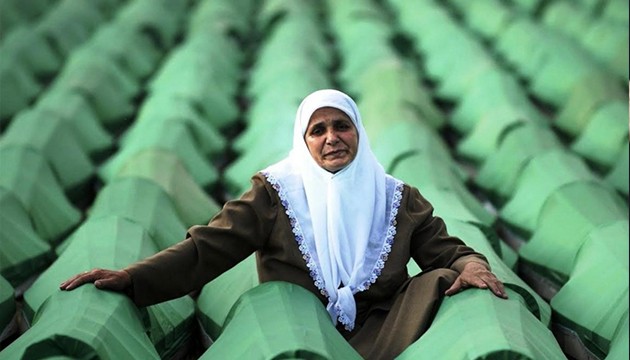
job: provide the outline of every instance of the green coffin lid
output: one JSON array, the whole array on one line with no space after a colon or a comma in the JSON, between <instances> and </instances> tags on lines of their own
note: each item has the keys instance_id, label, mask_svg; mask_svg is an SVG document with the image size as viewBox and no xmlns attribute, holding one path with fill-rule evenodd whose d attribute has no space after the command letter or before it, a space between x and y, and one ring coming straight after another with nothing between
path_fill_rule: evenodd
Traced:
<instances>
[{"instance_id":1,"label":"green coffin lid","mask_svg":"<svg viewBox=\"0 0 630 360\"><path fill-rule=\"evenodd\" d=\"M587 238L577 256L575 267L571 273L569 280L551 300L552 309L557 313L559 322L575 330L587 346L596 354L604 354L608 352L617 327L625 315L627 319L628 305L628 280L629 252L628 239L629 233L627 216L626 219L613 224L595 229L588 234Z\"/></svg>"},{"instance_id":2,"label":"green coffin lid","mask_svg":"<svg viewBox=\"0 0 630 360\"><path fill-rule=\"evenodd\" d=\"M31 70L36 76L43 75L50 75L58 72L62 63L60 58L53 50L51 44L46 41L42 34L24 25L15 28L8 32L2 32L6 35L0 47L1 57L0 55L1 62L8 58L13 58L25 64L27 69ZM5 6L6 0L3 4Z\"/></svg>"},{"instance_id":3,"label":"green coffin lid","mask_svg":"<svg viewBox=\"0 0 630 360\"><path fill-rule=\"evenodd\" d=\"M453 170L445 165L438 156L433 156L428 151L411 155L400 160L394 169L392 175L413 186L417 187L420 191L432 204L435 208L436 214L447 215L466 221L475 221L491 227L497 217L485 209L483 205L465 186ZM432 171L418 171L418 169L432 169Z\"/></svg>"},{"instance_id":4,"label":"green coffin lid","mask_svg":"<svg viewBox=\"0 0 630 360\"><path fill-rule=\"evenodd\" d=\"M212 339L217 339L222 330L229 312L232 307L241 295L259 284L255 255L253 254L214 280L204 286L201 292L196 300L198 316L204 329Z\"/></svg>"},{"instance_id":5,"label":"green coffin lid","mask_svg":"<svg viewBox=\"0 0 630 360\"><path fill-rule=\"evenodd\" d=\"M0 334L2 334L7 325L11 322L15 314L16 310L16 306L14 298L14 290L10 283L2 276L0 276Z\"/></svg>"},{"instance_id":6,"label":"green coffin lid","mask_svg":"<svg viewBox=\"0 0 630 360\"><path fill-rule=\"evenodd\" d=\"M70 292L56 290L40 308L30 329L0 352L0 357L10 359L30 359L63 356L79 359L83 358L114 359L156 359L160 358L145 332L138 310L125 295L113 292L98 290L93 286L82 286Z\"/></svg>"},{"instance_id":7,"label":"green coffin lid","mask_svg":"<svg viewBox=\"0 0 630 360\"><path fill-rule=\"evenodd\" d=\"M146 323L148 335L162 359L175 358L177 354L182 352L182 350L195 334L194 331L196 324L194 300L188 296L184 296L179 298L140 309L143 313L147 312L143 317Z\"/></svg>"},{"instance_id":8,"label":"green coffin lid","mask_svg":"<svg viewBox=\"0 0 630 360\"><path fill-rule=\"evenodd\" d=\"M469 27L484 38L494 40L498 37L512 19L514 11L499 0L492 1L472 2L461 2L466 4L467 8L466 15L466 21Z\"/></svg>"},{"instance_id":9,"label":"green coffin lid","mask_svg":"<svg viewBox=\"0 0 630 360\"><path fill-rule=\"evenodd\" d=\"M247 34L250 29L250 25L249 21L254 7L246 1L224 1L202 1L197 3L191 11L186 32L189 36L217 30L226 35L234 32L241 36Z\"/></svg>"},{"instance_id":10,"label":"green coffin lid","mask_svg":"<svg viewBox=\"0 0 630 360\"><path fill-rule=\"evenodd\" d=\"M29 215L16 197L4 188L0 187L0 230L0 245L0 274L14 286L18 286L32 276L37 274L50 265L55 257L50 245L41 238L34 230Z\"/></svg>"},{"instance_id":11,"label":"green coffin lid","mask_svg":"<svg viewBox=\"0 0 630 360\"><path fill-rule=\"evenodd\" d=\"M14 117L0 142L1 146L27 147L39 152L44 156L64 190L69 193L86 185L95 173L95 169L86 153L76 138L70 124L56 116L44 116L33 111L26 110L19 113Z\"/></svg>"},{"instance_id":12,"label":"green coffin lid","mask_svg":"<svg viewBox=\"0 0 630 360\"><path fill-rule=\"evenodd\" d=\"M3 121L29 105L34 98L40 93L43 87L36 80L32 72L26 68L26 65L21 63L18 59L10 59L0 58L0 82L2 85L0 88L0 97L2 101L0 104L0 118Z\"/></svg>"},{"instance_id":13,"label":"green coffin lid","mask_svg":"<svg viewBox=\"0 0 630 360\"><path fill-rule=\"evenodd\" d=\"M490 113L498 108L505 107L513 109L518 113L522 113L524 117L536 123L546 123L546 121L540 113L529 100L526 93L513 76L499 69L493 69L483 73L470 88L456 106L451 116L449 123L460 133L466 134L472 131L485 114Z\"/></svg>"},{"instance_id":14,"label":"green coffin lid","mask_svg":"<svg viewBox=\"0 0 630 360\"><path fill-rule=\"evenodd\" d=\"M416 118L437 130L446 124L446 119L444 115L433 103L430 92L421 85L418 72L409 64L403 62L394 56L380 61L370 66L362 76L351 84L357 86L361 95L358 104L364 124L378 121L385 125L391 122L391 112L388 117L381 115L392 109L401 109L394 112L398 115L401 110L410 111Z\"/></svg>"},{"instance_id":15,"label":"green coffin lid","mask_svg":"<svg viewBox=\"0 0 630 360\"><path fill-rule=\"evenodd\" d=\"M625 101L625 97L623 89L615 82L611 82L600 76L588 76L581 79L572 89L568 99L565 103L559 110L553 122L553 126L559 129L571 137L575 137L580 134L591 120L595 111L609 102L621 101Z\"/></svg>"},{"instance_id":16,"label":"green coffin lid","mask_svg":"<svg viewBox=\"0 0 630 360\"><path fill-rule=\"evenodd\" d=\"M156 183L169 195L182 222L187 226L191 226L195 224L206 224L221 209L220 205L196 184L177 156L170 152L157 149L151 149L141 152L132 158L123 166L118 174L117 178L137 177L147 179Z\"/></svg>"},{"instance_id":17,"label":"green coffin lid","mask_svg":"<svg viewBox=\"0 0 630 360\"><path fill-rule=\"evenodd\" d=\"M405 157L418 152L426 153L432 157L440 159L442 165L451 168L460 175L462 181L467 180L467 175L463 173L453 160L448 146L438 133L429 126L417 119L412 117L408 119L402 118L393 120L386 126L381 125L382 131L371 131L372 127L366 125L366 131L370 139L372 150L375 155L387 172L393 171L397 162Z\"/></svg>"},{"instance_id":18,"label":"green coffin lid","mask_svg":"<svg viewBox=\"0 0 630 360\"><path fill-rule=\"evenodd\" d=\"M59 54L64 58L69 57L72 52L82 44L87 41L97 27L101 25L105 20L102 14L88 2L61 1L56 3L35 23L35 30L54 44L54 51ZM73 26L68 26L68 24L73 24Z\"/></svg>"},{"instance_id":19,"label":"green coffin lid","mask_svg":"<svg viewBox=\"0 0 630 360\"><path fill-rule=\"evenodd\" d=\"M60 119L69 124L74 135L77 141L85 152L93 159L100 159L113 148L114 144L113 136L105 130L96 114L86 98L78 93L67 90L58 89L54 90L47 90L39 97L37 102L31 111L35 113L40 117L55 117Z\"/></svg>"},{"instance_id":20,"label":"green coffin lid","mask_svg":"<svg viewBox=\"0 0 630 360\"><path fill-rule=\"evenodd\" d=\"M521 74L528 78L533 75L533 69L541 65L544 58L544 54L549 51L551 45L551 41L540 41L548 35L549 29L536 22L533 18L526 15L521 16L516 16L499 35L494 43L494 49L513 67Z\"/></svg>"},{"instance_id":21,"label":"green coffin lid","mask_svg":"<svg viewBox=\"0 0 630 360\"><path fill-rule=\"evenodd\" d=\"M227 146L226 140L221 133L208 122L193 108L192 104L180 98L164 94L154 94L145 99L142 104L135 120L129 129L120 137L119 141L120 147L124 147L134 140L134 138L141 138L147 133L155 130L154 128L164 123L173 122L184 124L188 127L190 133L195 140L195 144L203 155L216 158L224 152Z\"/></svg>"},{"instance_id":22,"label":"green coffin lid","mask_svg":"<svg viewBox=\"0 0 630 360\"><path fill-rule=\"evenodd\" d=\"M606 174L604 181L612 186L620 192L627 196L629 192L629 144L627 141L624 146L611 171Z\"/></svg>"},{"instance_id":23,"label":"green coffin lid","mask_svg":"<svg viewBox=\"0 0 630 360\"><path fill-rule=\"evenodd\" d=\"M578 2L554 2L545 7L542 16L542 20L543 24L547 25L551 28L557 29L573 38L578 38L584 36L584 32L595 20L592 13L591 13Z\"/></svg>"},{"instance_id":24,"label":"green coffin lid","mask_svg":"<svg viewBox=\"0 0 630 360\"><path fill-rule=\"evenodd\" d=\"M494 274L510 289L519 294L522 298L527 309L546 326L550 326L551 316L551 309L548 303L544 300L510 268L506 264L495 249L496 245L492 243L482 231L478 225L456 219L445 217L444 220L447 226L449 234L456 236L463 240L466 244L482 254L487 258Z\"/></svg>"},{"instance_id":25,"label":"green coffin lid","mask_svg":"<svg viewBox=\"0 0 630 360\"><path fill-rule=\"evenodd\" d=\"M81 212L72 205L68 200L44 157L38 152L29 148L11 146L0 148L0 175L0 186L5 188L19 199L32 220L35 231L42 239L54 244L81 222Z\"/></svg>"},{"instance_id":26,"label":"green coffin lid","mask_svg":"<svg viewBox=\"0 0 630 360\"><path fill-rule=\"evenodd\" d=\"M129 27L155 41L159 47L163 52L172 47L176 41L176 37L181 33L184 14L188 1L169 2L165 1L145 0L138 1L126 2L120 7L113 20L114 26L120 26Z\"/></svg>"},{"instance_id":27,"label":"green coffin lid","mask_svg":"<svg viewBox=\"0 0 630 360\"><path fill-rule=\"evenodd\" d=\"M591 119L580 135L571 145L571 149L585 158L606 169L608 169L613 166L619 157L624 146L628 145L628 123L627 121L629 112L628 101L621 101L610 102L596 110L593 114Z\"/></svg>"},{"instance_id":28,"label":"green coffin lid","mask_svg":"<svg viewBox=\"0 0 630 360\"><path fill-rule=\"evenodd\" d=\"M257 98L248 110L246 118L247 122L246 128L234 138L232 148L241 154L250 151L249 149L264 143L268 146L275 147L277 144L287 151L291 149L292 143L293 125L296 112L300 102L296 97L274 103L272 96L277 96L278 100L283 97L269 93L262 98ZM274 142L270 143L265 135L269 135L274 138ZM281 94L280 89L276 89L274 94Z\"/></svg>"},{"instance_id":29,"label":"green coffin lid","mask_svg":"<svg viewBox=\"0 0 630 360\"><path fill-rule=\"evenodd\" d=\"M507 287L509 299L500 299L487 290L469 289L458 294L444 299L433 322L427 331L396 359L550 359L567 359L550 330L529 311L518 293Z\"/></svg>"},{"instance_id":30,"label":"green coffin lid","mask_svg":"<svg viewBox=\"0 0 630 360\"><path fill-rule=\"evenodd\" d=\"M627 80L629 75L628 64L628 46L629 41L628 20L624 22L616 21L607 21L600 18L600 21L594 22L586 31L581 33L580 39L582 44L598 59L607 65L611 72L615 74L620 80ZM627 13L627 4L625 10Z\"/></svg>"},{"instance_id":31,"label":"green coffin lid","mask_svg":"<svg viewBox=\"0 0 630 360\"><path fill-rule=\"evenodd\" d=\"M596 181L595 176L578 156L561 149L555 149L532 157L521 172L513 195L499 211L499 217L512 226L521 231L531 232L536 228L540 212L546 199L552 193L562 185L578 181Z\"/></svg>"},{"instance_id":32,"label":"green coffin lid","mask_svg":"<svg viewBox=\"0 0 630 360\"><path fill-rule=\"evenodd\" d=\"M201 359L243 359L247 358L278 359L298 358L303 359L357 359L361 358L335 328L324 306L316 296L300 286L284 282L268 282L255 287L241 296L229 313L224 330L218 338L201 357Z\"/></svg>"},{"instance_id":33,"label":"green coffin lid","mask_svg":"<svg viewBox=\"0 0 630 360\"><path fill-rule=\"evenodd\" d=\"M141 224L153 239L158 249L162 250L184 239L186 232L186 226L181 222L170 197L160 186L151 180L136 177L120 178L114 180L101 189L90 210L89 218L96 218L114 215L123 217Z\"/></svg>"},{"instance_id":34,"label":"green coffin lid","mask_svg":"<svg viewBox=\"0 0 630 360\"><path fill-rule=\"evenodd\" d=\"M498 151L501 135L504 130L519 123L528 123L535 124L533 119L529 119L527 114L522 110L509 105L499 106L493 109L486 111L479 119L472 130L457 144L456 151L461 157L468 159L476 163L482 163L489 157Z\"/></svg>"},{"instance_id":35,"label":"green coffin lid","mask_svg":"<svg viewBox=\"0 0 630 360\"><path fill-rule=\"evenodd\" d=\"M608 360L623 360L628 359L630 355L629 346L629 322L628 311L622 317L613 337L610 347L610 349L605 359Z\"/></svg>"},{"instance_id":36,"label":"green coffin lid","mask_svg":"<svg viewBox=\"0 0 630 360\"><path fill-rule=\"evenodd\" d=\"M218 180L219 175L217 170L201 153L199 148L195 145L195 141L191 133L189 128L186 124L175 122L156 123L154 127L147 128L148 131L141 134L135 132L135 136L127 138L127 143L114 155L107 160L101 167L98 172L99 176L106 182L111 181L130 159L140 152L149 149L160 149L170 151L177 155L198 184L202 187L209 187L215 184Z\"/></svg>"},{"instance_id":37,"label":"green coffin lid","mask_svg":"<svg viewBox=\"0 0 630 360\"><path fill-rule=\"evenodd\" d=\"M498 148L486 158L479 168L474 178L475 184L499 197L501 202L512 195L516 187L517 181L524 167L531 158L555 148L561 148L562 144L550 128L529 122L519 122L503 129L498 139Z\"/></svg>"},{"instance_id":38,"label":"green coffin lid","mask_svg":"<svg viewBox=\"0 0 630 360\"><path fill-rule=\"evenodd\" d=\"M109 216L96 219L89 218L74 232L68 237L68 246L55 262L43 272L28 290L24 294L26 315L31 319L48 297L59 291L59 284L77 273L95 268L114 269L120 269L134 262L145 258L158 251L153 240L142 225L131 220L118 216ZM91 283L84 287L94 287Z\"/></svg>"},{"instance_id":39,"label":"green coffin lid","mask_svg":"<svg viewBox=\"0 0 630 360\"><path fill-rule=\"evenodd\" d=\"M168 57L158 71L151 79L148 85L149 92L174 97L178 97L183 99L199 109L209 124L218 129L232 125L237 119L239 110L230 90L236 87L238 80L230 75L230 67L222 66L218 61L213 62L211 57L196 49L193 45L197 43L185 43L170 52Z\"/></svg>"},{"instance_id":40,"label":"green coffin lid","mask_svg":"<svg viewBox=\"0 0 630 360\"><path fill-rule=\"evenodd\" d=\"M576 257L586 239L586 235L594 229L628 218L628 207L617 194L600 182L578 181L561 186L549 194L540 211L536 227L532 237L519 248L519 255L530 263L534 263L551 272L548 276L553 277L561 283L565 282L575 265Z\"/></svg>"}]
</instances>

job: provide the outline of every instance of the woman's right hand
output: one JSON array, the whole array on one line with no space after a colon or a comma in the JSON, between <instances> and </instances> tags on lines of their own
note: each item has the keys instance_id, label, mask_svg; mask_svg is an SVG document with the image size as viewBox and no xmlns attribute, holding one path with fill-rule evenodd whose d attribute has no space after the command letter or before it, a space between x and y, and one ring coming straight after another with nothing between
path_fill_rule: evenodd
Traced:
<instances>
[{"instance_id":1,"label":"woman's right hand","mask_svg":"<svg viewBox=\"0 0 630 360\"><path fill-rule=\"evenodd\" d=\"M60 284L60 289L68 291L72 290L86 283L93 283L97 288L122 292L128 289L131 285L131 277L126 271L122 270L118 271L114 270L98 269L92 269L94 270L83 272L72 277Z\"/></svg>"}]
</instances>

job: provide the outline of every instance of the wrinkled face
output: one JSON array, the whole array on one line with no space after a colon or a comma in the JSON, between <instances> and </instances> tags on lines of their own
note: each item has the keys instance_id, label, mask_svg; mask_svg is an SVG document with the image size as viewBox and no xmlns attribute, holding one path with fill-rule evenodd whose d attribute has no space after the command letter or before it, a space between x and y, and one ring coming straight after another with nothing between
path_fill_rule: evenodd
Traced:
<instances>
[{"instance_id":1,"label":"wrinkled face","mask_svg":"<svg viewBox=\"0 0 630 360\"><path fill-rule=\"evenodd\" d=\"M334 173L342 169L350 163L356 156L358 149L358 132L352 120L342 111L338 109L330 107L324 107L316 110L311 117L304 136L304 140L311 155L318 165L328 171Z\"/></svg>"}]
</instances>

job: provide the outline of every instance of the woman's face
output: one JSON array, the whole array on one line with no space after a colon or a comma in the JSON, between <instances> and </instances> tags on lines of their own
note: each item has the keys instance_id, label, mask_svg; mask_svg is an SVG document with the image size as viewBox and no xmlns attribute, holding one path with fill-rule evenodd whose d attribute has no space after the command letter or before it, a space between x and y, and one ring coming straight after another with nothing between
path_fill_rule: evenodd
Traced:
<instances>
[{"instance_id":1,"label":"woman's face","mask_svg":"<svg viewBox=\"0 0 630 360\"><path fill-rule=\"evenodd\" d=\"M324 107L318 109L312 114L304 136L304 140L311 155L318 165L330 172L334 173L342 169L350 163L356 156L358 149L358 132L352 120L342 111L338 109L330 107Z\"/></svg>"}]
</instances>

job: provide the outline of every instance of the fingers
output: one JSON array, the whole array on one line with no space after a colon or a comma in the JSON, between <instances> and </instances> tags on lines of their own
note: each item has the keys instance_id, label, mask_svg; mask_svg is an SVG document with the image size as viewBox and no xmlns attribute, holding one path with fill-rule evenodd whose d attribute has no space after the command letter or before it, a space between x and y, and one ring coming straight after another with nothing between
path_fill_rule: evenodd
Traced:
<instances>
[{"instance_id":1,"label":"fingers","mask_svg":"<svg viewBox=\"0 0 630 360\"><path fill-rule=\"evenodd\" d=\"M115 271L100 269L92 269L94 270L83 272L72 277L60 284L60 289L68 291L72 290L86 283L94 283L97 288L102 289L123 290L130 282L130 280L127 273L122 271Z\"/></svg>"},{"instance_id":2,"label":"fingers","mask_svg":"<svg viewBox=\"0 0 630 360\"><path fill-rule=\"evenodd\" d=\"M478 272L474 274L469 274L462 273L454 282L450 288L445 291L445 295L450 296L458 293L468 288L473 287L484 289L488 289L495 295L506 300L508 296L503 284L494 274L489 271L485 271L483 272Z\"/></svg>"}]
</instances>

